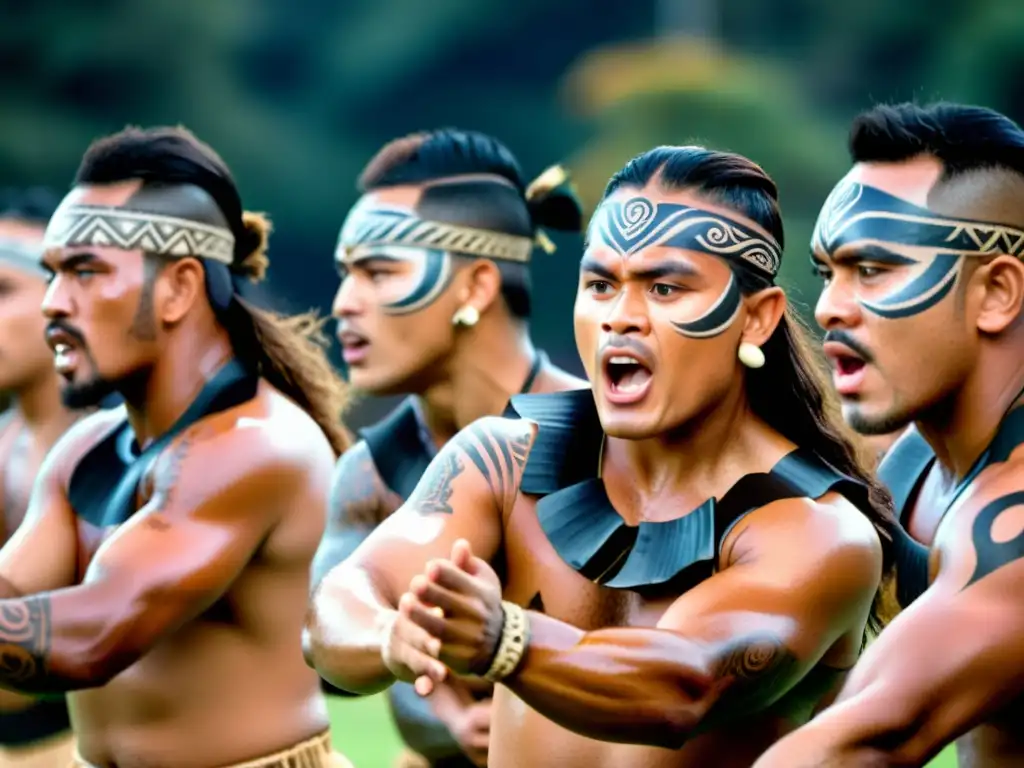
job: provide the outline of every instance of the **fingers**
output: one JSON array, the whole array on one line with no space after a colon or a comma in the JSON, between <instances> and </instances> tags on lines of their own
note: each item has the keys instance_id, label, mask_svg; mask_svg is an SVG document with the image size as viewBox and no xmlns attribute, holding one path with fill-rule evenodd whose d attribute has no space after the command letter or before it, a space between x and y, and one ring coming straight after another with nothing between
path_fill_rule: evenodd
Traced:
<instances>
[{"instance_id":1,"label":"fingers","mask_svg":"<svg viewBox=\"0 0 1024 768\"><path fill-rule=\"evenodd\" d=\"M485 584L465 571L459 568L451 561L436 560L429 563L426 570L426 574L429 580L453 592L472 597L482 596L487 588Z\"/></svg>"},{"instance_id":2,"label":"fingers","mask_svg":"<svg viewBox=\"0 0 1024 768\"><path fill-rule=\"evenodd\" d=\"M468 541L464 539L458 539L453 543L451 561L458 568L465 571L470 567L473 556L472 550Z\"/></svg>"},{"instance_id":3,"label":"fingers","mask_svg":"<svg viewBox=\"0 0 1024 768\"><path fill-rule=\"evenodd\" d=\"M410 584L410 591L419 598L422 603L438 608L441 616L471 615L475 616L479 615L479 606L471 599L455 593L422 576L416 576Z\"/></svg>"},{"instance_id":4,"label":"fingers","mask_svg":"<svg viewBox=\"0 0 1024 768\"><path fill-rule=\"evenodd\" d=\"M428 608L417 600L409 610L409 620L417 625L417 629L432 640L430 646L431 652L435 647L440 653L441 641L451 639L449 623L444 617L439 617L433 610Z\"/></svg>"},{"instance_id":5,"label":"fingers","mask_svg":"<svg viewBox=\"0 0 1024 768\"><path fill-rule=\"evenodd\" d=\"M418 695L425 697L429 696L435 689L435 681L428 676L419 676L414 683L414 689Z\"/></svg>"},{"instance_id":6,"label":"fingers","mask_svg":"<svg viewBox=\"0 0 1024 768\"><path fill-rule=\"evenodd\" d=\"M421 605L414 595L407 593L399 600L399 615L392 627L392 635L396 636L404 644L427 655L436 658L440 651L441 641L419 622L412 618L413 611L419 609L428 612L431 616L436 617L435 613Z\"/></svg>"}]
</instances>

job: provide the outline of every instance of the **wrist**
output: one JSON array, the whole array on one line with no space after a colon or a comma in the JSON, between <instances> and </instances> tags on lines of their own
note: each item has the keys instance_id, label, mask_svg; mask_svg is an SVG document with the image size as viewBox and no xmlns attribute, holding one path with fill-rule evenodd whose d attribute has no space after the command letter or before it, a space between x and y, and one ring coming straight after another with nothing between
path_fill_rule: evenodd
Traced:
<instances>
[{"instance_id":1,"label":"wrist","mask_svg":"<svg viewBox=\"0 0 1024 768\"><path fill-rule=\"evenodd\" d=\"M492 683L498 683L514 673L521 664L529 643L530 626L528 613L521 607L508 601L502 601L503 622L499 640L491 659L488 668L483 677Z\"/></svg>"}]
</instances>

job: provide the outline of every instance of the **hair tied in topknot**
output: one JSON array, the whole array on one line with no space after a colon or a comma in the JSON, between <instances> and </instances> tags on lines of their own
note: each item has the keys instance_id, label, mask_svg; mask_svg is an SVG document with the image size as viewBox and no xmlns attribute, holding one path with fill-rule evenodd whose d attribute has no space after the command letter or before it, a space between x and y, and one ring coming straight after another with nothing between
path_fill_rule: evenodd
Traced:
<instances>
[{"instance_id":1,"label":"hair tied in topknot","mask_svg":"<svg viewBox=\"0 0 1024 768\"><path fill-rule=\"evenodd\" d=\"M256 283L262 281L269 266L269 259L267 255L268 242L272 227L271 223L265 214L245 211L242 215L242 221L244 232L241 242L237 246L239 252L246 254L233 269Z\"/></svg>"},{"instance_id":2,"label":"hair tied in topknot","mask_svg":"<svg viewBox=\"0 0 1024 768\"><path fill-rule=\"evenodd\" d=\"M537 245L549 253L555 252L555 245L542 229L549 229L570 232L581 232L583 223L582 206L567 169L559 164L548 168L526 187L525 198L536 230L535 241Z\"/></svg>"}]
</instances>

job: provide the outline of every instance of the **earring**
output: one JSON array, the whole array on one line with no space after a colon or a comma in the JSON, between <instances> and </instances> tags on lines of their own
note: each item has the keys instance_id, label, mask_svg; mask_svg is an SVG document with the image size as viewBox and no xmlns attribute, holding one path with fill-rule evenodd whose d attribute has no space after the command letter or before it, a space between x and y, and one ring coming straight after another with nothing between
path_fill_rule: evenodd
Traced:
<instances>
[{"instance_id":1,"label":"earring","mask_svg":"<svg viewBox=\"0 0 1024 768\"><path fill-rule=\"evenodd\" d=\"M765 363L765 356L762 350L757 346L748 342L744 342L739 345L738 352L738 358L741 363L748 368L755 369L763 367Z\"/></svg>"},{"instance_id":2,"label":"earring","mask_svg":"<svg viewBox=\"0 0 1024 768\"><path fill-rule=\"evenodd\" d=\"M467 327L473 327L480 319L479 311L473 305L464 305L456 311L452 318L453 325L461 325Z\"/></svg>"}]
</instances>

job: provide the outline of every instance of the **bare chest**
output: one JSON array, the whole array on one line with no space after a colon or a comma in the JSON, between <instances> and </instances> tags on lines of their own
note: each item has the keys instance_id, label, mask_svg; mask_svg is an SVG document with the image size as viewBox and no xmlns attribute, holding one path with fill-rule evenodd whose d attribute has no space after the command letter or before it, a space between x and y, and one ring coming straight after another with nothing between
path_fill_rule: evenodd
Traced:
<instances>
[{"instance_id":1,"label":"bare chest","mask_svg":"<svg viewBox=\"0 0 1024 768\"><path fill-rule=\"evenodd\" d=\"M656 625L672 602L672 597L645 598L635 591L602 586L587 578L564 561L549 541L536 517L535 502L521 496L506 526L505 562L500 564L505 570L505 598L584 630L623 626L651 627Z\"/></svg>"}]
</instances>

